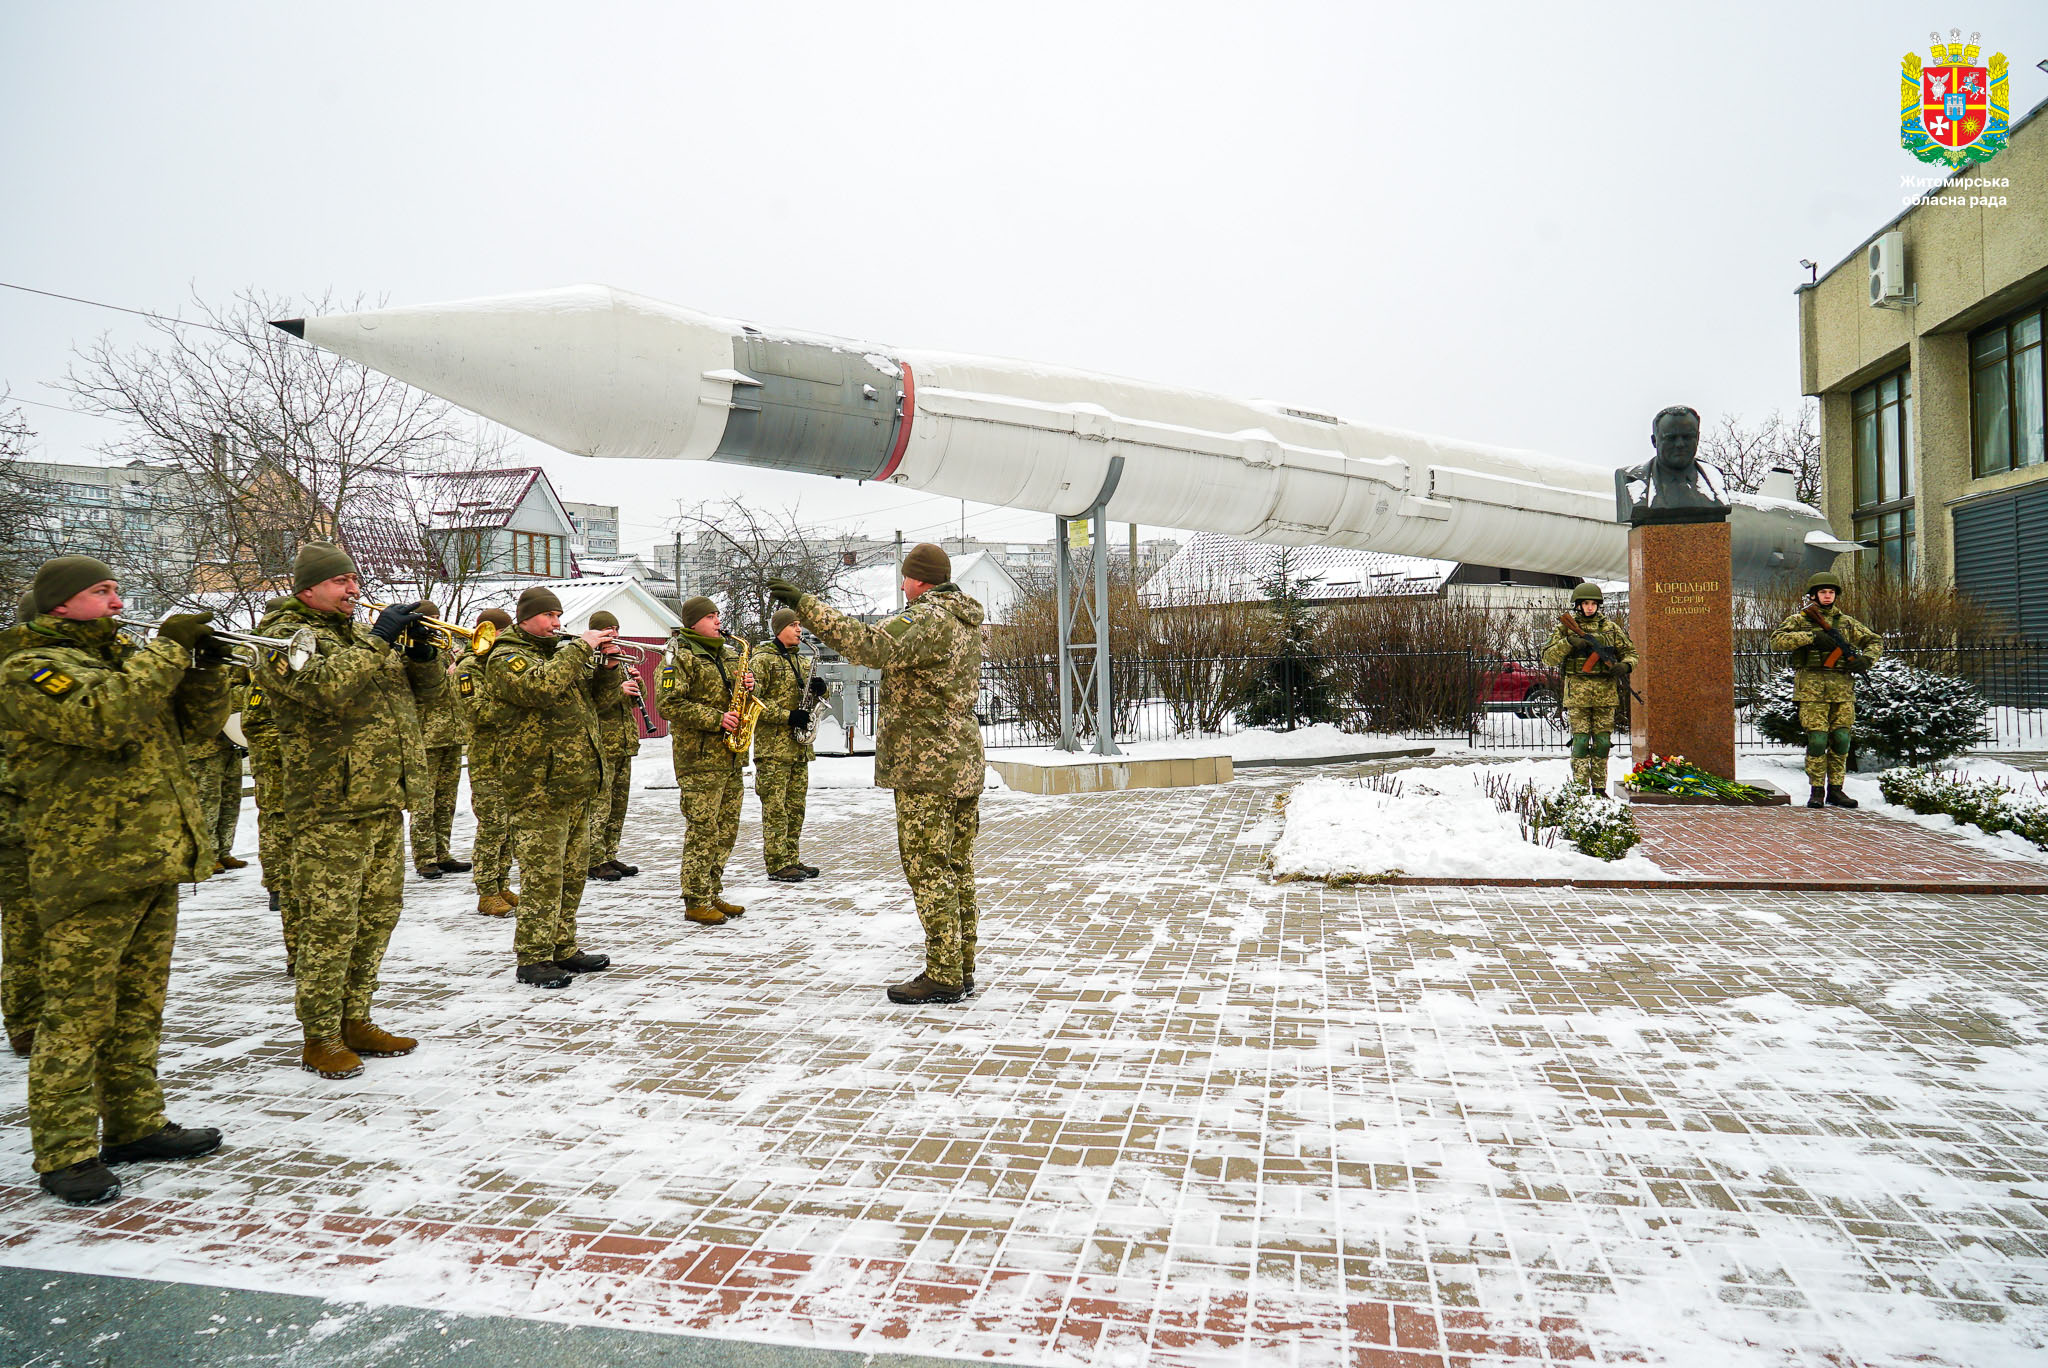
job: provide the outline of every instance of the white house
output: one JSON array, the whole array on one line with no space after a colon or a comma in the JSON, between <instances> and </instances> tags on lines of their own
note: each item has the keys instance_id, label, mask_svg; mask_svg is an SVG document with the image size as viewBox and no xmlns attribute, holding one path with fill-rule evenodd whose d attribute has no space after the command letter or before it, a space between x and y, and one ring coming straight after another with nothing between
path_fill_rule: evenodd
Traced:
<instances>
[{"instance_id":1,"label":"white house","mask_svg":"<svg viewBox=\"0 0 2048 1368\"><path fill-rule=\"evenodd\" d=\"M983 605L987 625L1004 625L1023 590L999 558L983 551L951 557L952 581ZM848 611L865 618L881 617L896 609L902 576L899 566L893 563L863 569L841 580L833 595Z\"/></svg>"},{"instance_id":2,"label":"white house","mask_svg":"<svg viewBox=\"0 0 2048 1368\"><path fill-rule=\"evenodd\" d=\"M576 571L571 546L579 538L575 524L540 467L429 474L418 478L414 486L425 509L427 536L452 577L465 580L480 577L513 576L552 580L569 577Z\"/></svg>"}]
</instances>

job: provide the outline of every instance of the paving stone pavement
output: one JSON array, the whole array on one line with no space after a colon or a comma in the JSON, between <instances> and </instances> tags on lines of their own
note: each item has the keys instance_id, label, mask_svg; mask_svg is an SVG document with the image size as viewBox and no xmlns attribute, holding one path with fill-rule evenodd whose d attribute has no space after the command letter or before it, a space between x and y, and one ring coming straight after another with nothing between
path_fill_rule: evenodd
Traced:
<instances>
[{"instance_id":1,"label":"paving stone pavement","mask_svg":"<svg viewBox=\"0 0 2048 1368\"><path fill-rule=\"evenodd\" d=\"M472 915L461 892L413 882L379 1010L426 1045L339 1085L297 1070L287 983L251 878L210 881L187 905L162 1067L178 1120L227 1127L229 1147L195 1164L125 1169L131 1195L104 1210L59 1209L30 1186L18 1060L0 1066L0 1117L16 1141L0 1190L0 1262L769 1343L1045 1364L2022 1363L2048 1354L2048 908L2035 896L1273 885L1262 874L1290 774L1207 789L1049 799L991 795L982 826L983 990L953 1009L890 1009L876 988L911 968L919 939L897 871L886 794L819 792L805 853L828 877L794 888L755 882L742 923L705 932L678 921L674 793L637 793L627 841L642 878L593 888L584 939L621 966L551 995L512 984L508 926ZM735 871L760 849L751 798Z\"/></svg>"}]
</instances>

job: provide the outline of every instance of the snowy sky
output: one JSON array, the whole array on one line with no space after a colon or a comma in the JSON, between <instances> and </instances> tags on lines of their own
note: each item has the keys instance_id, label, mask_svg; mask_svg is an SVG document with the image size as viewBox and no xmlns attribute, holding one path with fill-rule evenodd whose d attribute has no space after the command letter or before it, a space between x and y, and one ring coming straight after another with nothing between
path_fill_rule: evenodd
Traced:
<instances>
[{"instance_id":1,"label":"snowy sky","mask_svg":"<svg viewBox=\"0 0 2048 1368\"><path fill-rule=\"evenodd\" d=\"M248 286L419 303L596 280L712 313L908 346L1008 355L1172 382L1612 466L1646 456L1648 416L1671 401L1758 417L1798 403L1795 288L1804 256L1831 267L1900 208L1902 176L1926 172L1896 145L1899 59L1949 24L2010 55L2015 116L2048 95L2048 11L2037 3L1654 6L1291 4L379 4L84 4L0 6L1 280L157 311ZM960 511L951 500L729 468L573 459L520 440L568 498L623 503L628 546L661 538L675 500L738 495L885 536L950 534ZM145 338L140 320L0 289L0 386L46 404L77 343ZM104 421L30 406L47 459L80 459L112 434ZM1044 538L1045 515L969 508L970 535Z\"/></svg>"}]
</instances>

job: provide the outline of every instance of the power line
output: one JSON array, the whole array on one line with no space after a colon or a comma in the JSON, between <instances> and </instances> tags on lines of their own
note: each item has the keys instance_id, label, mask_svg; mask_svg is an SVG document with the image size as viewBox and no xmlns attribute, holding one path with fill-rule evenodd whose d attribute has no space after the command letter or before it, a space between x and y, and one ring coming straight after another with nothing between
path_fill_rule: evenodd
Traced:
<instances>
[{"instance_id":1,"label":"power line","mask_svg":"<svg viewBox=\"0 0 2048 1368\"><path fill-rule=\"evenodd\" d=\"M142 317L175 326L204 328L230 336L242 336L237 331L214 324L182 319L141 310L8 282L0 281L0 287L41 296Z\"/></svg>"}]
</instances>

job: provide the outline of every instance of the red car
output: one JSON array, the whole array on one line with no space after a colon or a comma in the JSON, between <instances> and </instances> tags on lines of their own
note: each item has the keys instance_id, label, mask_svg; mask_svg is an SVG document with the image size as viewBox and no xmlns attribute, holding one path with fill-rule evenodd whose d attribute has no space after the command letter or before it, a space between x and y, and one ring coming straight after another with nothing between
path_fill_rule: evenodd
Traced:
<instances>
[{"instance_id":1,"label":"red car","mask_svg":"<svg viewBox=\"0 0 2048 1368\"><path fill-rule=\"evenodd\" d=\"M1483 666L1479 689L1479 705L1482 711L1510 711L1521 717L1556 716L1561 702L1560 677L1555 670L1505 658L1497 658Z\"/></svg>"}]
</instances>

